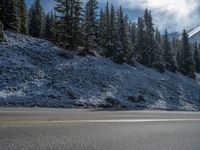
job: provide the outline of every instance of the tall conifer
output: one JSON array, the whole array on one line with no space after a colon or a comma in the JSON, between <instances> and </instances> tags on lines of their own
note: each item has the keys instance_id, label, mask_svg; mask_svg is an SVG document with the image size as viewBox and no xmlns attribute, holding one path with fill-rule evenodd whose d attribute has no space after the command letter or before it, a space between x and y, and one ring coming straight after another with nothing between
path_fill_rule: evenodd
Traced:
<instances>
[{"instance_id":1,"label":"tall conifer","mask_svg":"<svg viewBox=\"0 0 200 150\"><path fill-rule=\"evenodd\" d=\"M40 3L40 0L35 0L34 4L31 7L29 11L29 34L35 37L41 37L42 35L43 29L42 31L43 21L43 9Z\"/></svg>"},{"instance_id":2,"label":"tall conifer","mask_svg":"<svg viewBox=\"0 0 200 150\"><path fill-rule=\"evenodd\" d=\"M185 61L182 61L181 66L181 68L180 69L183 74L188 76L194 79L195 79L196 75L195 77L195 65L194 61L193 56L190 45L188 35L186 31L185 29L182 34L182 38L181 43L182 41L181 51L183 59L181 59Z\"/></svg>"}]
</instances>

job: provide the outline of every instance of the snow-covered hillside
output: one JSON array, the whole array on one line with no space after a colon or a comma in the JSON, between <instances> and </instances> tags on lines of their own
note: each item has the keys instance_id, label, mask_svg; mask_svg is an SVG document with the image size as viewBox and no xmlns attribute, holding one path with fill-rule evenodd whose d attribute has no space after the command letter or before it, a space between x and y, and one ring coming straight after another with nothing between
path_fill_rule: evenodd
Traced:
<instances>
[{"instance_id":1,"label":"snow-covered hillside","mask_svg":"<svg viewBox=\"0 0 200 150\"><path fill-rule=\"evenodd\" d=\"M191 37L198 33L199 31L200 33L200 26L198 26L196 27L190 31L189 31L188 35L189 33L189 37Z\"/></svg>"},{"instance_id":2,"label":"snow-covered hillside","mask_svg":"<svg viewBox=\"0 0 200 150\"><path fill-rule=\"evenodd\" d=\"M197 26L197 27L191 30L191 32L190 30L188 34L191 42L195 42L200 43L200 26Z\"/></svg>"},{"instance_id":3,"label":"snow-covered hillside","mask_svg":"<svg viewBox=\"0 0 200 150\"><path fill-rule=\"evenodd\" d=\"M168 72L162 74L156 71L137 64L135 67L127 65L117 65L107 58L87 56L89 57L79 57L68 51L63 51L47 41L33 38L14 33L6 32L5 34L8 42L7 44L0 44L0 106L28 106L57 107L92 107L138 109L156 109L179 110L199 110L200 104L200 83L184 76L180 74L176 74Z\"/></svg>"}]
</instances>

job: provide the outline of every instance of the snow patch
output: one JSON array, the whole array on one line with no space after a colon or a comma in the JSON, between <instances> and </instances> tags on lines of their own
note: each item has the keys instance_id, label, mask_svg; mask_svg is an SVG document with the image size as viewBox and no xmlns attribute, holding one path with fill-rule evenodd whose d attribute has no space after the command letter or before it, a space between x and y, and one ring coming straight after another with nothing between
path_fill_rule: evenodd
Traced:
<instances>
[{"instance_id":1,"label":"snow patch","mask_svg":"<svg viewBox=\"0 0 200 150\"><path fill-rule=\"evenodd\" d=\"M24 96L23 92L21 91L10 91L2 90L4 91L0 91L0 98L4 98L5 99L12 96L20 97L21 95L21 97Z\"/></svg>"}]
</instances>

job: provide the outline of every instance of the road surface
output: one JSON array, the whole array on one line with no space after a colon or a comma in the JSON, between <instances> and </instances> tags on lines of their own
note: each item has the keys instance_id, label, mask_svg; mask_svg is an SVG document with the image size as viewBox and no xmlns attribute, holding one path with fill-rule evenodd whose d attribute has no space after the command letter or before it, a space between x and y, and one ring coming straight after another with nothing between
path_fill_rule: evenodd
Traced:
<instances>
[{"instance_id":1,"label":"road surface","mask_svg":"<svg viewBox=\"0 0 200 150\"><path fill-rule=\"evenodd\" d=\"M0 108L0 150L200 150L200 113L190 112L171 112L149 111L101 111L70 109L71 110L63 109L26 108Z\"/></svg>"}]
</instances>

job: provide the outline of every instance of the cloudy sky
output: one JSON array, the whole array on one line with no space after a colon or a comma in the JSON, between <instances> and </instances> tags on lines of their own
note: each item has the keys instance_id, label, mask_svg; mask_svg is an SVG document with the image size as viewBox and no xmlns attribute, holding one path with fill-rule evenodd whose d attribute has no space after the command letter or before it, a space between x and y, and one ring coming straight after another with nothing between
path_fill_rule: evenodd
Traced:
<instances>
[{"instance_id":1,"label":"cloudy sky","mask_svg":"<svg viewBox=\"0 0 200 150\"><path fill-rule=\"evenodd\" d=\"M151 10L153 15L155 25L162 31L166 28L171 32L177 31L181 31L184 28L188 29L200 25L200 0L102 0L98 0L99 2L100 7L103 7L107 1L111 2L109 3L114 3L116 7L120 5L122 5L125 11L129 16L129 18L134 21L138 18L136 17L143 15L143 11L146 7L147 8ZM50 11L55 4L53 0L41 0L42 4L46 11ZM33 0L26 0L29 7L32 4ZM82 1L86 1L88 0L84 0Z\"/></svg>"}]
</instances>

